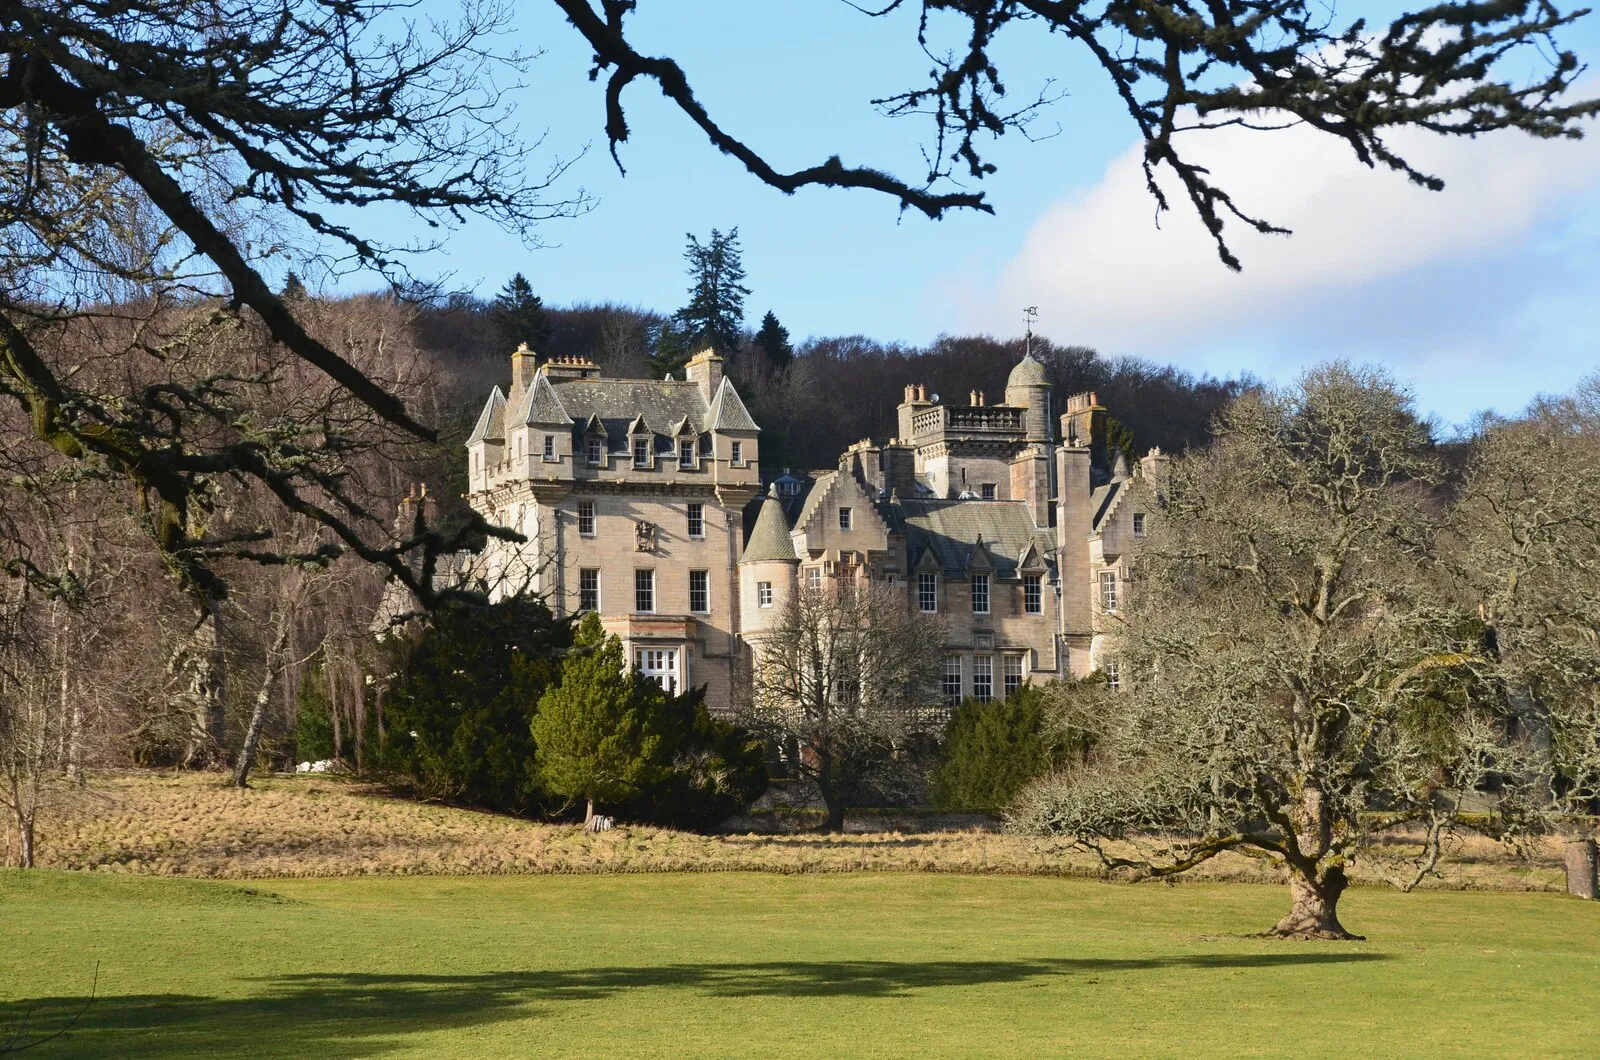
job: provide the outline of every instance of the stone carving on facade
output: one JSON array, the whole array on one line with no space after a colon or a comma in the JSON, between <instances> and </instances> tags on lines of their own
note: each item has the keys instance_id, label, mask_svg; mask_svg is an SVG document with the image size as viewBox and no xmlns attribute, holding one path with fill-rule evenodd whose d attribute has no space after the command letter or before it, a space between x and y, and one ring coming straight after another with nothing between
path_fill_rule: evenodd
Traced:
<instances>
[{"instance_id":1,"label":"stone carving on facade","mask_svg":"<svg viewBox=\"0 0 1600 1060\"><path fill-rule=\"evenodd\" d=\"M656 550L657 544L657 527L655 523L648 521L637 521L635 525L635 550L641 552L652 552Z\"/></svg>"}]
</instances>

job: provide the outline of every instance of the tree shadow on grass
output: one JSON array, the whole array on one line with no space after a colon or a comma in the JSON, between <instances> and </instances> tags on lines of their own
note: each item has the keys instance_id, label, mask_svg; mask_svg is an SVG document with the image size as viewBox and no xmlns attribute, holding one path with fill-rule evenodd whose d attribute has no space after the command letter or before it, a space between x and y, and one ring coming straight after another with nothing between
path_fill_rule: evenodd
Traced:
<instances>
[{"instance_id":1,"label":"tree shadow on grass","mask_svg":"<svg viewBox=\"0 0 1600 1060\"><path fill-rule=\"evenodd\" d=\"M1066 976L1173 969L1214 970L1330 965L1382 960L1384 955L1364 952L1301 951L1247 954L1202 954L1152 958L902 962L874 961L722 963L500 972L458 975L321 972L245 980L262 988L246 998L170 994L102 996L84 1009L84 998L53 997L0 1004L0 1046L21 1026L17 1046L55 1030L83 1011L69 1033L41 1046L34 1056L114 1056L118 1057L336 1055L347 1057L377 1057L405 1046L405 1035L551 1015L561 1004L607 999L650 987L686 990L704 997L879 998L906 996L921 990L1006 984Z\"/></svg>"}]
</instances>

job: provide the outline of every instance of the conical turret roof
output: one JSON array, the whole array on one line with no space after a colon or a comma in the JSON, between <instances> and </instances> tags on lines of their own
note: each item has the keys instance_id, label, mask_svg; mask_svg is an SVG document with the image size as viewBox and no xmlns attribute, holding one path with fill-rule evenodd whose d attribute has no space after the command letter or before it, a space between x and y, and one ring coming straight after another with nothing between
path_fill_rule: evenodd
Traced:
<instances>
[{"instance_id":1,"label":"conical turret roof","mask_svg":"<svg viewBox=\"0 0 1600 1060\"><path fill-rule=\"evenodd\" d=\"M1007 381L1007 388L1049 386L1049 378L1045 367L1028 353L1012 370Z\"/></svg>"},{"instance_id":2,"label":"conical turret roof","mask_svg":"<svg viewBox=\"0 0 1600 1060\"><path fill-rule=\"evenodd\" d=\"M755 526L740 561L740 565L771 561L798 562L780 501L773 485L763 502Z\"/></svg>"}]
</instances>

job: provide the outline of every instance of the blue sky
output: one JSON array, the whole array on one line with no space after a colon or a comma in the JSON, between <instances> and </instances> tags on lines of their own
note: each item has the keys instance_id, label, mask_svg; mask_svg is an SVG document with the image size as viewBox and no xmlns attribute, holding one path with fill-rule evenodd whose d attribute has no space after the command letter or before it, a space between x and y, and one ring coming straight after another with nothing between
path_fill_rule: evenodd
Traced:
<instances>
[{"instance_id":1,"label":"blue sky","mask_svg":"<svg viewBox=\"0 0 1600 1060\"><path fill-rule=\"evenodd\" d=\"M671 310L683 301L683 234L739 226L749 275L751 323L769 308L798 336L857 333L919 343L945 332L1016 333L1024 305L1037 304L1048 336L1207 372L1287 379L1307 365L1334 355L1384 363L1415 385L1423 409L1457 423L1483 407L1512 411L1538 392L1561 390L1600 366L1600 128L1584 143L1536 143L1516 133L1459 143L1412 136L1402 144L1450 183L1440 195L1417 190L1392 173L1366 171L1314 135L1223 134L1205 145L1208 160L1270 218L1297 230L1293 239L1240 238L1244 274L1227 273L1206 245L1196 220L1174 211L1157 227L1133 160L1134 132L1095 70L1066 42L1025 30L999 50L1014 96L1028 95L1049 78L1068 93L1039 123L1040 140L1009 137L989 151L1001 171L983 183L997 215L955 215L934 223L874 193L807 190L789 198L755 181L642 81L625 96L634 137L621 150L624 178L604 149L601 89L586 80L589 51L549 4L520 4L516 41L544 53L531 68L518 119L526 140L546 136L531 165L584 151L555 192L588 191L596 205L585 216L544 225L538 250L477 220L450 235L442 252L415 263L418 271L488 295L517 270L551 303L609 300ZM914 16L870 20L837 0L646 0L633 25L641 49L675 56L722 125L784 168L812 164L831 155L915 177L927 123L881 117L867 101L919 83L929 64L916 48ZM1600 17L1590 16L1564 38L1585 60L1600 59ZM406 223L386 217L387 235L403 239ZM1367 3L1362 12L1384 15L1394 8Z\"/></svg>"}]
</instances>

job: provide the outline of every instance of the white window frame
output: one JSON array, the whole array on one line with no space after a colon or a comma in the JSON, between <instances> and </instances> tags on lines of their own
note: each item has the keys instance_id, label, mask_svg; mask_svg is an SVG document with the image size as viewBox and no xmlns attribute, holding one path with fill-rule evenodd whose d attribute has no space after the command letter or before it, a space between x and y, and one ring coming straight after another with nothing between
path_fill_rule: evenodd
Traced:
<instances>
[{"instance_id":1,"label":"white window frame","mask_svg":"<svg viewBox=\"0 0 1600 1060\"><path fill-rule=\"evenodd\" d=\"M1115 692L1120 691L1122 686L1119 661L1115 659L1109 659L1102 662L1101 668L1106 678L1108 690Z\"/></svg>"},{"instance_id":2,"label":"white window frame","mask_svg":"<svg viewBox=\"0 0 1600 1060\"><path fill-rule=\"evenodd\" d=\"M596 518L594 501L589 500L580 500L577 507L577 526L580 537L591 538L596 535Z\"/></svg>"},{"instance_id":3,"label":"white window frame","mask_svg":"<svg viewBox=\"0 0 1600 1060\"><path fill-rule=\"evenodd\" d=\"M1024 603L1024 613L1030 615L1043 615L1042 575L1026 574L1023 577Z\"/></svg>"},{"instance_id":4,"label":"white window frame","mask_svg":"<svg viewBox=\"0 0 1600 1060\"><path fill-rule=\"evenodd\" d=\"M939 577L937 573L931 572L919 572L918 579L918 600L919 610L923 613L938 613L938 587Z\"/></svg>"},{"instance_id":5,"label":"white window frame","mask_svg":"<svg viewBox=\"0 0 1600 1060\"><path fill-rule=\"evenodd\" d=\"M580 568L579 575L579 605L578 610L599 612L601 608L601 571L597 568ZM592 603L585 603L585 594L592 592ZM592 588L584 585L591 575L593 583Z\"/></svg>"},{"instance_id":6,"label":"white window frame","mask_svg":"<svg viewBox=\"0 0 1600 1060\"><path fill-rule=\"evenodd\" d=\"M545 434L543 437L543 460L546 462L557 462L558 458L556 451L556 436L552 434Z\"/></svg>"},{"instance_id":7,"label":"white window frame","mask_svg":"<svg viewBox=\"0 0 1600 1060\"><path fill-rule=\"evenodd\" d=\"M652 453L652 440L644 437L634 437L632 444L633 467L640 469L649 469L653 466Z\"/></svg>"},{"instance_id":8,"label":"white window frame","mask_svg":"<svg viewBox=\"0 0 1600 1060\"><path fill-rule=\"evenodd\" d=\"M851 506L840 506L838 509L838 526L841 531L848 532L853 529L853 510Z\"/></svg>"},{"instance_id":9,"label":"white window frame","mask_svg":"<svg viewBox=\"0 0 1600 1060\"><path fill-rule=\"evenodd\" d=\"M744 463L742 446L742 442L738 441L731 441L730 462L733 467L742 467Z\"/></svg>"},{"instance_id":10,"label":"white window frame","mask_svg":"<svg viewBox=\"0 0 1600 1060\"><path fill-rule=\"evenodd\" d=\"M1137 539L1142 539L1146 537L1147 530L1146 523L1146 514L1142 512L1136 512L1132 514L1132 536Z\"/></svg>"},{"instance_id":11,"label":"white window frame","mask_svg":"<svg viewBox=\"0 0 1600 1060\"><path fill-rule=\"evenodd\" d=\"M679 673L678 662L679 650L672 648L637 648L634 654L635 668L647 679L655 681L658 685L670 694L677 694Z\"/></svg>"},{"instance_id":12,"label":"white window frame","mask_svg":"<svg viewBox=\"0 0 1600 1060\"><path fill-rule=\"evenodd\" d=\"M703 569L696 569L688 571L689 601L689 609L691 613L702 614L710 614L710 595L709 572ZM697 592L702 599L696 601ZM700 584L696 585L697 579Z\"/></svg>"},{"instance_id":13,"label":"white window frame","mask_svg":"<svg viewBox=\"0 0 1600 1060\"><path fill-rule=\"evenodd\" d=\"M655 570L651 568L635 568L635 592L634 609L635 613L649 614L656 612L656 599Z\"/></svg>"},{"instance_id":14,"label":"white window frame","mask_svg":"<svg viewBox=\"0 0 1600 1060\"><path fill-rule=\"evenodd\" d=\"M822 569L814 566L807 569L808 588L815 590L820 590L822 583Z\"/></svg>"},{"instance_id":15,"label":"white window frame","mask_svg":"<svg viewBox=\"0 0 1600 1060\"><path fill-rule=\"evenodd\" d=\"M686 533L692 539L704 539L705 532L704 504L700 502L688 502L686 516Z\"/></svg>"},{"instance_id":16,"label":"white window frame","mask_svg":"<svg viewBox=\"0 0 1600 1060\"><path fill-rule=\"evenodd\" d=\"M591 466L600 466L604 461L604 440L598 437L590 437L587 441L587 463Z\"/></svg>"},{"instance_id":17,"label":"white window frame","mask_svg":"<svg viewBox=\"0 0 1600 1060\"><path fill-rule=\"evenodd\" d=\"M773 605L773 589L771 581L761 581L757 583L757 602L759 608L771 608Z\"/></svg>"},{"instance_id":18,"label":"white window frame","mask_svg":"<svg viewBox=\"0 0 1600 1060\"><path fill-rule=\"evenodd\" d=\"M1118 578L1116 570L1108 570L1099 572L1100 600L1102 613L1111 614L1117 613L1119 605L1118 592Z\"/></svg>"},{"instance_id":19,"label":"white window frame","mask_svg":"<svg viewBox=\"0 0 1600 1060\"><path fill-rule=\"evenodd\" d=\"M988 615L991 611L991 586L990 575L986 574L975 573L970 575L969 582L972 610L973 614Z\"/></svg>"},{"instance_id":20,"label":"white window frame","mask_svg":"<svg viewBox=\"0 0 1600 1060\"><path fill-rule=\"evenodd\" d=\"M680 470L693 470L696 465L695 441L685 439L680 439L678 447L678 466Z\"/></svg>"}]
</instances>

